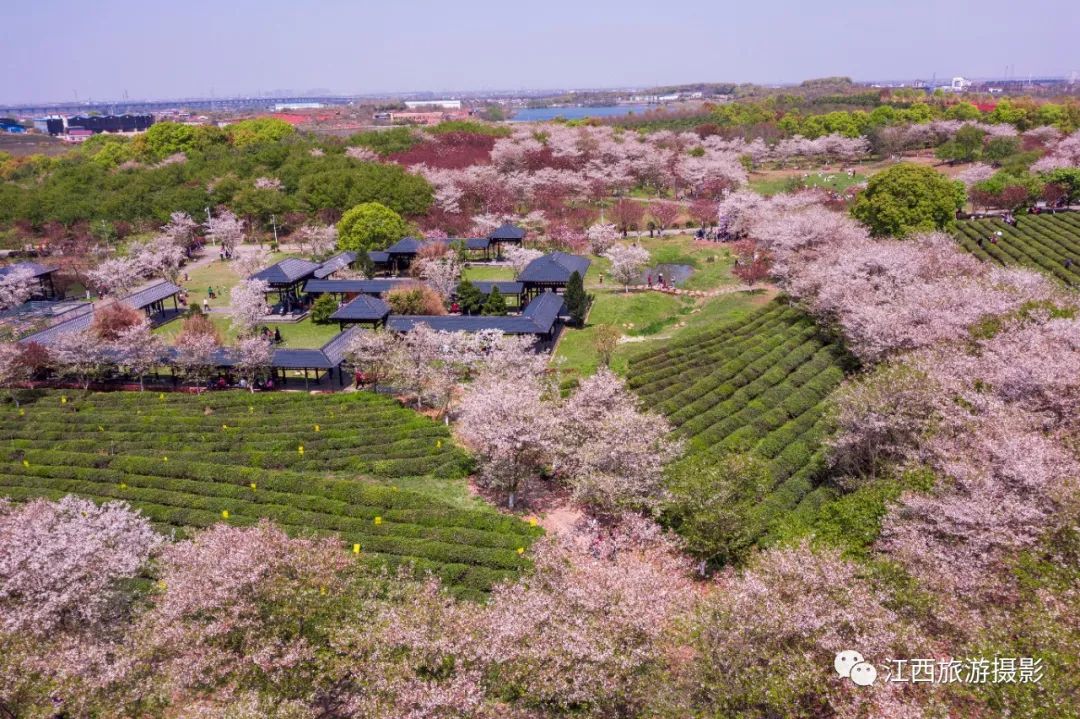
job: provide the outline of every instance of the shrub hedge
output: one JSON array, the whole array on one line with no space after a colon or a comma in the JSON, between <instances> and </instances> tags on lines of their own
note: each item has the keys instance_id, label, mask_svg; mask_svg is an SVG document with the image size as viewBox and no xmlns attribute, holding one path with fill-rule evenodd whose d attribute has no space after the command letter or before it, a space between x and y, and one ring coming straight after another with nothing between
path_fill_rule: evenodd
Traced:
<instances>
[{"instance_id":1,"label":"shrub hedge","mask_svg":"<svg viewBox=\"0 0 1080 719\"><path fill-rule=\"evenodd\" d=\"M221 521L243 526L267 517L293 533L337 534L347 545L360 544L362 561L396 566L406 564L440 577L462 596L479 597L495 583L514 576L528 561L517 550L529 546L541 530L491 510L457 508L426 494L396 488L394 478L430 475L457 481L470 471L470 457L453 443L447 428L378 395L363 392L326 396L229 392L199 396L149 393L89 394L49 391L33 393L20 407L0 406L0 494L18 501L38 497L56 498L73 493L98 501L123 500L142 511L158 528L181 533Z\"/></svg>"},{"instance_id":2,"label":"shrub hedge","mask_svg":"<svg viewBox=\"0 0 1080 719\"><path fill-rule=\"evenodd\" d=\"M744 519L743 533L753 541L761 540L821 484L825 460L820 440L825 436L824 400L839 384L854 361L836 340L822 332L808 316L779 299L747 317L632 359L629 368L629 384L647 405L667 415L676 428L675 434L688 440L690 451L718 454L749 452L766 460L773 480L771 489L763 498L749 493L738 510Z\"/></svg>"},{"instance_id":3,"label":"shrub hedge","mask_svg":"<svg viewBox=\"0 0 1080 719\"><path fill-rule=\"evenodd\" d=\"M1080 218L1071 213L1018 216L1015 228L996 218L958 222L955 237L962 248L982 260L1006 266L1021 265L1040 270L1071 286L1080 286ZM1003 234L995 244L989 241L999 230Z\"/></svg>"}]
</instances>

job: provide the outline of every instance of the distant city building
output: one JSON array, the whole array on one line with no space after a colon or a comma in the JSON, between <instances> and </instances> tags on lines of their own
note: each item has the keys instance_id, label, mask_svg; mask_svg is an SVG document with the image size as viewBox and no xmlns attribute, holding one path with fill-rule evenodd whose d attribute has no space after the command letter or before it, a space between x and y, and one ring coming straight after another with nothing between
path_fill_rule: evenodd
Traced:
<instances>
[{"instance_id":1,"label":"distant city building","mask_svg":"<svg viewBox=\"0 0 1080 719\"><path fill-rule=\"evenodd\" d=\"M12 118L0 118L0 132L12 134L21 134L26 132L26 127L18 121Z\"/></svg>"},{"instance_id":2,"label":"distant city building","mask_svg":"<svg viewBox=\"0 0 1080 719\"><path fill-rule=\"evenodd\" d=\"M316 102L287 102L283 103L278 103L273 107L274 111L279 112L289 110L320 109L326 106L322 103Z\"/></svg>"},{"instance_id":3,"label":"distant city building","mask_svg":"<svg viewBox=\"0 0 1080 719\"><path fill-rule=\"evenodd\" d=\"M461 100L423 100L421 101L407 101L403 104L409 109L432 108L438 108L450 110L459 110L462 106Z\"/></svg>"},{"instance_id":4,"label":"distant city building","mask_svg":"<svg viewBox=\"0 0 1080 719\"><path fill-rule=\"evenodd\" d=\"M465 110L456 110L458 111L438 112L391 112L386 114L391 123L397 123L427 125L432 125L449 120L456 120L467 119L472 115L471 111ZM381 119L377 114L376 119Z\"/></svg>"},{"instance_id":5,"label":"distant city building","mask_svg":"<svg viewBox=\"0 0 1080 719\"><path fill-rule=\"evenodd\" d=\"M630 103L641 104L662 104L668 102L673 102L679 100L682 96L678 93L672 93L663 95L635 95L630 98ZM700 97L703 93L695 93Z\"/></svg>"},{"instance_id":6,"label":"distant city building","mask_svg":"<svg viewBox=\"0 0 1080 719\"><path fill-rule=\"evenodd\" d=\"M66 134L61 135L62 139L67 142L76 143L82 142L92 137L95 133L91 130L80 128L73 128L68 130Z\"/></svg>"},{"instance_id":7,"label":"distant city building","mask_svg":"<svg viewBox=\"0 0 1080 719\"><path fill-rule=\"evenodd\" d=\"M154 122L153 116L149 114L134 115L129 113L122 115L105 115L75 116L67 118L67 125L69 132L74 128L87 129L96 134L104 132L114 133L119 132L141 132L147 130Z\"/></svg>"},{"instance_id":8,"label":"distant city building","mask_svg":"<svg viewBox=\"0 0 1080 719\"><path fill-rule=\"evenodd\" d=\"M57 115L34 119L34 126L38 130L54 136L85 137L87 133L91 135L105 132L112 133L124 133L143 132L154 124L154 118L151 114L97 115L83 116L79 115L68 117Z\"/></svg>"}]
</instances>

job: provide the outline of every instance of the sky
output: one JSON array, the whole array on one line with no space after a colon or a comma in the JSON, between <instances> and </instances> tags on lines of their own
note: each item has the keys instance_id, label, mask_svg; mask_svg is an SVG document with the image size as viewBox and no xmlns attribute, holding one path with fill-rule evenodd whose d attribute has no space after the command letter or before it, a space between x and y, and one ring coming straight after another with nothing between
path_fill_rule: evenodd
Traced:
<instances>
[{"instance_id":1,"label":"sky","mask_svg":"<svg viewBox=\"0 0 1080 719\"><path fill-rule=\"evenodd\" d=\"M203 97L321 89L344 94L419 91L633 87L694 82L792 82L841 74L859 80L1002 76L1009 65L1016 75L1067 75L1080 70L1075 0L978 0L831 0L827 3L787 0L764 2L717 0L550 0L527 2L483 0L143 0L12 0L0 15L0 103L89 100Z\"/></svg>"}]
</instances>

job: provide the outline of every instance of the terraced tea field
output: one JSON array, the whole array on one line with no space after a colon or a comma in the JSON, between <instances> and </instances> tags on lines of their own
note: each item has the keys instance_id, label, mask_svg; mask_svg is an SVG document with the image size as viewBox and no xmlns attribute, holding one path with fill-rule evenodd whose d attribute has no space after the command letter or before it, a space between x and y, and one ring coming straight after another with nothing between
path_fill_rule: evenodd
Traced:
<instances>
[{"instance_id":1,"label":"terraced tea field","mask_svg":"<svg viewBox=\"0 0 1080 719\"><path fill-rule=\"evenodd\" d=\"M1080 213L1061 213L1053 215L1022 215L1017 217L1017 226L1013 227L996 218L965 221L957 224L956 236L962 248L983 260L1005 266L1020 265L1042 270L1071 286L1080 285ZM990 238L999 230L1002 234L997 243L991 243ZM1070 259L1072 266L1065 266ZM980 238L984 242L979 246Z\"/></svg>"},{"instance_id":2,"label":"terraced tea field","mask_svg":"<svg viewBox=\"0 0 1080 719\"><path fill-rule=\"evenodd\" d=\"M406 561L436 573L459 594L478 597L495 582L515 575L525 563L518 549L528 546L540 530L489 509L462 508L431 494L399 487L420 476L429 484L462 483L471 461L452 441L447 428L401 406L393 400L365 392L335 395L216 393L200 396L147 393L94 394L43 392L17 409L7 404L0 411L0 494L16 500L77 494L97 501L124 500L138 508L163 530L203 527L222 521L245 526L267 517L292 532L336 533L347 545L359 544L364 562L395 565Z\"/></svg>"},{"instance_id":3,"label":"terraced tea field","mask_svg":"<svg viewBox=\"0 0 1080 719\"><path fill-rule=\"evenodd\" d=\"M675 433L689 441L691 452L751 452L767 462L774 483L763 497L748 498L744 511L746 537L753 541L763 536L782 516L798 507L813 491L825 461L820 441L825 431L823 401L842 380L852 360L840 345L825 337L812 320L797 309L775 301L745 318L675 342L664 348L634 358L630 364L629 383L647 407L664 413L676 427Z\"/></svg>"}]
</instances>

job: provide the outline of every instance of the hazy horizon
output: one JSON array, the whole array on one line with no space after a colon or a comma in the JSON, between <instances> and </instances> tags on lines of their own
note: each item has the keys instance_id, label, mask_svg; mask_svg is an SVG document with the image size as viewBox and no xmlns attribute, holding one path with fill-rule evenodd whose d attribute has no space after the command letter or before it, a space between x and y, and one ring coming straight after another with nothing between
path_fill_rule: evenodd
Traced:
<instances>
[{"instance_id":1,"label":"hazy horizon","mask_svg":"<svg viewBox=\"0 0 1080 719\"><path fill-rule=\"evenodd\" d=\"M840 0L826 12L811 12L795 1L728 9L700 1L676 0L655 6L640 6L602 0L589 4L552 0L541 10L482 0L448 6L424 0L366 7L340 0L314 0L304 7L277 1L234 0L225 7L207 0L144 8L109 0L90 5L69 0L46 0L9 9L0 33L6 52L0 102L18 104L102 100L231 96L322 89L341 95L422 92L451 92L638 87L699 82L794 83L814 77L844 75L860 81L1003 76L1008 65L1015 76L1067 75L1080 69L1077 56L1065 57L1076 30L1067 22L1040 22L1037 33L1019 29L1014 5L999 1L939 3L915 0L902 7L875 7L853 0ZM1028 20L1051 19L1069 11L1064 0L1034 0L1023 9Z\"/></svg>"}]
</instances>

